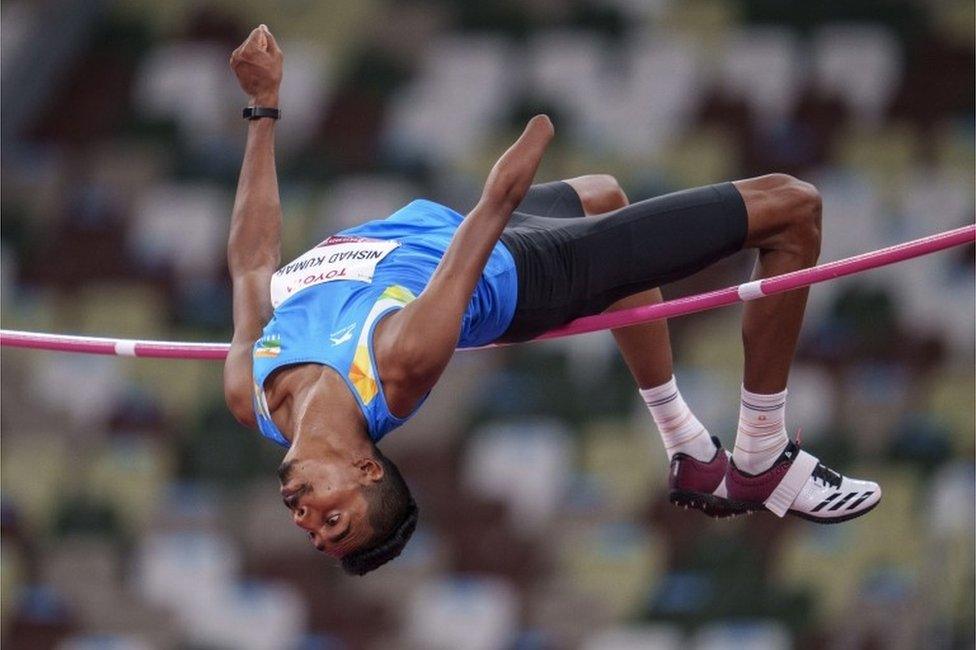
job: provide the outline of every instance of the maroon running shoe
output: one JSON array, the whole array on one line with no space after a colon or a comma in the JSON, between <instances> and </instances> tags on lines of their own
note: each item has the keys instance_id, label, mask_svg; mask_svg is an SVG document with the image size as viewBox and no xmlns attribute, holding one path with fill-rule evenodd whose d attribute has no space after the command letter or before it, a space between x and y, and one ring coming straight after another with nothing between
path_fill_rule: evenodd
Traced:
<instances>
[{"instance_id":1,"label":"maroon running shoe","mask_svg":"<svg viewBox=\"0 0 976 650\"><path fill-rule=\"evenodd\" d=\"M673 456L670 463L669 488L669 496L671 503L686 509L691 508L699 510L710 517L725 518L752 512L757 508L738 507L727 499L725 480L731 460L730 454L722 446L720 441L713 435L712 440L717 448L712 460L705 462L680 452Z\"/></svg>"},{"instance_id":2,"label":"maroon running shoe","mask_svg":"<svg viewBox=\"0 0 976 650\"><path fill-rule=\"evenodd\" d=\"M800 449L797 442L790 442L770 469L755 475L743 473L730 459L728 473L723 485L730 507L737 510L752 511L767 509L780 517L788 514L818 523L827 524L843 522L866 514L880 502L882 494L879 485L875 482L849 478L824 465L815 457Z\"/></svg>"}]
</instances>

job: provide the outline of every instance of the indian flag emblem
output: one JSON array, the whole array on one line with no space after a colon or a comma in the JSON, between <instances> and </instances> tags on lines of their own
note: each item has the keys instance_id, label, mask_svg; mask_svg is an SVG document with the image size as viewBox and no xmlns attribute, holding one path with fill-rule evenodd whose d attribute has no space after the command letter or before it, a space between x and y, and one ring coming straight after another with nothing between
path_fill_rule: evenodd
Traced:
<instances>
[{"instance_id":1,"label":"indian flag emblem","mask_svg":"<svg viewBox=\"0 0 976 650\"><path fill-rule=\"evenodd\" d=\"M278 356L281 351L280 335L270 335L261 339L257 344L253 355L257 358L273 358Z\"/></svg>"}]
</instances>

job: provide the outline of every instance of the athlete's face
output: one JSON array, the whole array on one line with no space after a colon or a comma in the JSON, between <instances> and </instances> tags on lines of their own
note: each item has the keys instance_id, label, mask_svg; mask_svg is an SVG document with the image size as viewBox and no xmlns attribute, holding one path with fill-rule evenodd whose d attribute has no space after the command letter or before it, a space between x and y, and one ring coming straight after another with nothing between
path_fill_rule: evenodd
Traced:
<instances>
[{"instance_id":1,"label":"athlete's face","mask_svg":"<svg viewBox=\"0 0 976 650\"><path fill-rule=\"evenodd\" d=\"M368 521L368 503L361 488L382 477L382 466L369 459L352 463L318 460L286 461L278 471L282 484L281 493L285 504L292 513L295 524L307 532L312 544L317 550L338 558L363 545L372 536L372 529Z\"/></svg>"}]
</instances>

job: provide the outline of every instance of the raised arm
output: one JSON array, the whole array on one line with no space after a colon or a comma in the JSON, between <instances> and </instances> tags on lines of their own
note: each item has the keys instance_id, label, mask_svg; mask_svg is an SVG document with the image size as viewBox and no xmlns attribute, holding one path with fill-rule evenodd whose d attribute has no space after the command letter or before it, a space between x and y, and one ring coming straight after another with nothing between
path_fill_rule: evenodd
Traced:
<instances>
[{"instance_id":1,"label":"raised arm","mask_svg":"<svg viewBox=\"0 0 976 650\"><path fill-rule=\"evenodd\" d=\"M376 335L377 363L393 412L402 414L410 410L434 385L453 355L460 333L463 314L490 255L513 211L521 201L531 184L544 152L555 131L548 117L540 115L531 119L521 136L493 166L478 204L463 220L428 285L417 299L389 318Z\"/></svg>"},{"instance_id":2,"label":"raised arm","mask_svg":"<svg viewBox=\"0 0 976 650\"><path fill-rule=\"evenodd\" d=\"M247 142L232 215L227 253L228 265L233 285L233 310L234 334L224 368L224 388L227 405L238 420L247 426L255 426L251 397L251 348L271 316L270 279L280 260L281 211L274 157L274 119L263 118L248 122ZM230 64L253 106L277 107L279 86L282 74L282 54L268 28L261 24L231 56Z\"/></svg>"}]
</instances>

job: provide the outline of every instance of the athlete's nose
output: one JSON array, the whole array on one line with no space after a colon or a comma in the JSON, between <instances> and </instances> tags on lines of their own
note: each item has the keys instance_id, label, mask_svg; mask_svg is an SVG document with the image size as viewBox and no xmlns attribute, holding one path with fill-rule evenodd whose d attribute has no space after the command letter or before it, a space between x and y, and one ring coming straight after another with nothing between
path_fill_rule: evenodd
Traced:
<instances>
[{"instance_id":1,"label":"athlete's nose","mask_svg":"<svg viewBox=\"0 0 976 650\"><path fill-rule=\"evenodd\" d=\"M300 506L295 509L293 517L294 517L294 521L298 526L306 528L305 521L308 515L308 508L305 506Z\"/></svg>"}]
</instances>

